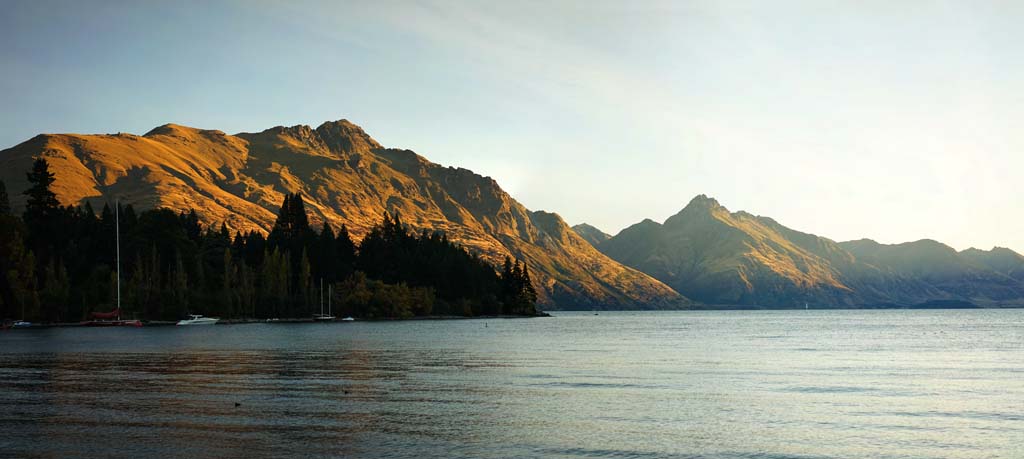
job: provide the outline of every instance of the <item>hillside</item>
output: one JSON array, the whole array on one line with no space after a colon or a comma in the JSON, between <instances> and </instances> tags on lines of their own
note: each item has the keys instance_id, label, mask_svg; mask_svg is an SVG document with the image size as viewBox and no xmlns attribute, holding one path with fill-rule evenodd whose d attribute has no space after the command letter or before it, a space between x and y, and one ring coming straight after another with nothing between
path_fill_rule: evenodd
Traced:
<instances>
[{"instance_id":1,"label":"hillside","mask_svg":"<svg viewBox=\"0 0 1024 459\"><path fill-rule=\"evenodd\" d=\"M686 299L652 277L611 260L576 234L557 214L529 210L509 196L494 180L465 169L439 166L408 150L386 149L353 123L343 120L325 123L314 129L308 126L276 127L261 132L232 135L171 124L160 126L141 136L121 133L113 135L43 134L0 152L0 179L6 183L16 210L24 206L25 173L34 157L45 157L56 177L53 188L63 204L92 203L95 208L116 199L143 208L196 209L204 225L226 224L231 231L268 231L286 192L302 194L315 227L327 222L336 228L344 223L358 240L387 212L399 212L406 223L419 230L443 231L456 241L497 263L506 255L523 258L529 265L543 305L550 308L613 308L666 307L686 303Z\"/></svg>"},{"instance_id":2,"label":"hillside","mask_svg":"<svg viewBox=\"0 0 1024 459\"><path fill-rule=\"evenodd\" d=\"M771 219L742 212L731 212L713 199L702 195L693 199L684 209L661 224L647 219L597 245L599 250L616 260L647 273L694 300L714 304L732 304L771 307L790 307L808 303L815 306L850 307L885 305L912 305L934 301L967 301L982 305L1012 305L1024 303L1024 290L1018 277L1024 270L1018 255L1008 250L960 254L948 247L933 241L887 246L865 240L841 243L788 228Z\"/></svg>"}]
</instances>

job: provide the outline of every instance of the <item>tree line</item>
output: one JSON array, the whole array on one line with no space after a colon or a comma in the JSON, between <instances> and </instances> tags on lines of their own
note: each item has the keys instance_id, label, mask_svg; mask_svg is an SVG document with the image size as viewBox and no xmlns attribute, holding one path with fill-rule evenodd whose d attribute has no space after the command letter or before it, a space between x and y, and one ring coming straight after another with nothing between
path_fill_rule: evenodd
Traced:
<instances>
[{"instance_id":1,"label":"tree line","mask_svg":"<svg viewBox=\"0 0 1024 459\"><path fill-rule=\"evenodd\" d=\"M284 199L273 228L266 236L256 231L231 234L223 223L219 228L201 226L196 210L178 212L163 208L137 212L131 205L107 204L97 213L88 202L81 206L61 206L51 188L55 178L41 157L29 173L26 207L20 218L13 214L4 184L0 181L0 318L48 322L75 322L92 313L116 308L116 266L115 211L120 221L122 315L145 320L175 320L191 313L228 318L304 318L320 311L321 281L326 305L328 291L335 315L369 318L404 318L433 315L535 315L537 297L526 264L506 258L500 272L490 263L437 232L414 232L396 215L387 214L357 245L344 224L336 231L326 222L318 232L310 226L301 194L289 194Z\"/></svg>"}]
</instances>

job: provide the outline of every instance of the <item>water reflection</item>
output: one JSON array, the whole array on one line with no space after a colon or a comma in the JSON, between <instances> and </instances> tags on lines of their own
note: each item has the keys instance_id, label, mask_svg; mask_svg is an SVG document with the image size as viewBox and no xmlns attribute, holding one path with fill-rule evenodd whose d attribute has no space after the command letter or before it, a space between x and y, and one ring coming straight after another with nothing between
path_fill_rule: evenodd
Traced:
<instances>
[{"instance_id":1,"label":"water reflection","mask_svg":"<svg viewBox=\"0 0 1024 459\"><path fill-rule=\"evenodd\" d=\"M542 320L490 321L414 322L292 326L262 325L120 330L68 329L0 333L0 455L59 457L217 456L500 457L1018 457L1024 432L1024 352L1024 313L1017 311L936 312L816 311L811 314L734 312L579 315Z\"/></svg>"},{"instance_id":2,"label":"water reflection","mask_svg":"<svg viewBox=\"0 0 1024 459\"><path fill-rule=\"evenodd\" d=\"M486 399L502 397L501 387L453 386L459 374L497 365L459 351L362 349L299 350L270 350L88 353L77 352L7 354L4 370L0 373L0 403L7 408L0 425L13 441L5 451L24 456L41 447L57 455L121 455L110 441L131 442L124 455L135 455L140 450L187 456L210 455L229 457L297 451L314 455L349 455L358 453L356 436L371 435L381 442L375 449L407 437L423 437L435 441L460 441L460 424L474 422L474 418L487 418Z\"/></svg>"}]
</instances>

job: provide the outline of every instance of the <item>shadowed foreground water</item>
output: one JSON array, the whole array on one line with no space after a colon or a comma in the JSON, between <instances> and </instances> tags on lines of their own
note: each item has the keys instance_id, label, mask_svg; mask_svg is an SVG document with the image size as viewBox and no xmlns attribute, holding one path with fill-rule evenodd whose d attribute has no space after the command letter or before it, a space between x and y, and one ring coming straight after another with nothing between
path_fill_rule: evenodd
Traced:
<instances>
[{"instance_id":1,"label":"shadowed foreground water","mask_svg":"<svg viewBox=\"0 0 1024 459\"><path fill-rule=\"evenodd\" d=\"M358 457L530 457L945 458L1024 457L1024 310L946 310L942 311L753 311L561 314L545 319L436 321L312 324L263 324L185 328L14 330L0 333L0 457L190 457L335 456Z\"/></svg>"}]
</instances>

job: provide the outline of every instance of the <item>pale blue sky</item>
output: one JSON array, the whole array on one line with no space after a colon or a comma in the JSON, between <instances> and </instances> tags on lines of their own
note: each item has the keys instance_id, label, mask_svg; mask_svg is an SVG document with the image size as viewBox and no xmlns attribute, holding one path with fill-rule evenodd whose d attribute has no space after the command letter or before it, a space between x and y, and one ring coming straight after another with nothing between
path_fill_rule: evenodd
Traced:
<instances>
[{"instance_id":1,"label":"pale blue sky","mask_svg":"<svg viewBox=\"0 0 1024 459\"><path fill-rule=\"evenodd\" d=\"M1024 253L1024 185L1024 2L826 1L788 2L454 2L398 3L135 2L131 3L7 1L0 16L0 149L45 132L143 132L166 122L237 132L345 118L359 124L385 145L413 149L435 162L469 168L494 178L529 208L556 211L572 224L586 221L612 233L646 217L664 221L700 192L716 197L729 208L770 216L790 227L839 240L866 237L889 243L933 237L957 248L1007 246Z\"/></svg>"}]
</instances>

